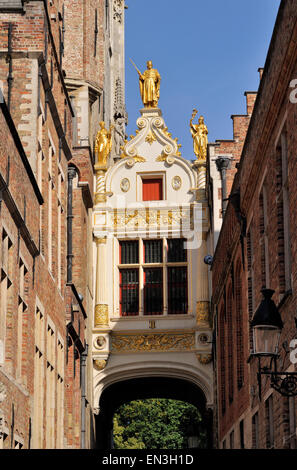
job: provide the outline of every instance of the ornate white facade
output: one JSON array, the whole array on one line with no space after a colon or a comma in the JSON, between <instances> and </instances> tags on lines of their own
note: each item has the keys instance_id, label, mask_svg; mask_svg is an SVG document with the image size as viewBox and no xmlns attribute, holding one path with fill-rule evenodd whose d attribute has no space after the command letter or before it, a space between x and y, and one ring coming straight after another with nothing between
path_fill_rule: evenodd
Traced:
<instances>
[{"instance_id":1,"label":"ornate white facade","mask_svg":"<svg viewBox=\"0 0 297 470\"><path fill-rule=\"evenodd\" d=\"M197 385L205 395L207 405L211 407L213 403L211 333L209 313L209 294L208 267L203 261L207 253L207 236L209 228L208 208L205 198L205 162L191 162L181 157L177 140L172 138L166 126L160 108L143 108L137 123L136 135L123 144L121 157L115 164L107 168L97 168L97 203L93 210L94 264L96 268L96 280L94 310L92 355L93 359L93 406L99 410L100 397L104 389L115 382L141 377L167 377L183 379ZM162 240L162 260L156 264L148 264L152 268L157 265L162 272L162 311L156 315L145 312L145 272L144 245L147 240ZM120 244L125 241L138 241L139 256L136 263L126 266L139 271L137 288L139 292L137 313L132 315L123 315L121 300L121 273ZM185 313L171 314L169 305L168 269L173 265L185 269L187 273L187 307ZM187 253L184 262L169 263L167 258L168 244L170 239L184 239ZM146 179L161 181L161 196L159 200L143 201L143 184Z\"/></svg>"}]
</instances>

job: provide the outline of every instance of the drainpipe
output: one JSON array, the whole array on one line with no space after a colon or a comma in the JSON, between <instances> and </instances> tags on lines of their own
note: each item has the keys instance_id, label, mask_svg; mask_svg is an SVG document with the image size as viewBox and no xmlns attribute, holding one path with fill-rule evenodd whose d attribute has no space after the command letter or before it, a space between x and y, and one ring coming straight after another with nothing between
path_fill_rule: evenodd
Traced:
<instances>
[{"instance_id":1,"label":"drainpipe","mask_svg":"<svg viewBox=\"0 0 297 470\"><path fill-rule=\"evenodd\" d=\"M230 168L230 164L231 158L226 156L219 156L215 161L217 168L218 171L220 172L222 184L222 216L224 217L226 211L227 205L227 200L228 202L227 195L226 174L226 170Z\"/></svg>"},{"instance_id":2,"label":"drainpipe","mask_svg":"<svg viewBox=\"0 0 297 470\"><path fill-rule=\"evenodd\" d=\"M86 448L86 408L87 404L86 395L86 364L88 353L88 344L85 344L85 348L83 352L81 354L81 448L84 449Z\"/></svg>"},{"instance_id":3,"label":"drainpipe","mask_svg":"<svg viewBox=\"0 0 297 470\"><path fill-rule=\"evenodd\" d=\"M68 167L68 182L67 205L67 283L72 283L72 261L73 257L72 248L72 221L74 217L73 214L73 180L76 175L76 171L74 167Z\"/></svg>"}]
</instances>

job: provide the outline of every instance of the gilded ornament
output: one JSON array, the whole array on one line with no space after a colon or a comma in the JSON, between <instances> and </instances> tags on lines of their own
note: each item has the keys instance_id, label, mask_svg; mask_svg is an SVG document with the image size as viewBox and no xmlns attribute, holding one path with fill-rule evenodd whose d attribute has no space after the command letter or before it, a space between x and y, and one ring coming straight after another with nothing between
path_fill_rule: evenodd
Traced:
<instances>
[{"instance_id":1,"label":"gilded ornament","mask_svg":"<svg viewBox=\"0 0 297 470\"><path fill-rule=\"evenodd\" d=\"M98 132L96 137L95 146L95 154L97 163L101 166L106 166L107 162L107 158L112 148L112 137L111 133L114 127L115 126L110 126L110 130L109 131L105 128L105 124L104 121L100 121L99 124L101 129Z\"/></svg>"},{"instance_id":2,"label":"gilded ornament","mask_svg":"<svg viewBox=\"0 0 297 470\"><path fill-rule=\"evenodd\" d=\"M136 352L159 351L181 351L194 349L195 345L195 338L194 333L189 333L171 334L168 333L164 334L153 334L131 335L114 335L112 338L112 348L114 352L122 352L129 351Z\"/></svg>"},{"instance_id":3,"label":"gilded ornament","mask_svg":"<svg viewBox=\"0 0 297 470\"><path fill-rule=\"evenodd\" d=\"M206 125L205 125L203 116L200 116L199 121L198 119L199 124L193 124L193 120L198 112L195 108L193 111L192 116L190 120L190 130L192 135L193 141L194 152L198 160L206 160L207 154L208 136L208 130Z\"/></svg>"},{"instance_id":4,"label":"gilded ornament","mask_svg":"<svg viewBox=\"0 0 297 470\"><path fill-rule=\"evenodd\" d=\"M204 365L209 364L212 360L212 354L196 354L197 358L200 363Z\"/></svg>"},{"instance_id":5,"label":"gilded ornament","mask_svg":"<svg viewBox=\"0 0 297 470\"><path fill-rule=\"evenodd\" d=\"M157 108L160 94L160 87L161 77L157 69L154 69L153 66L152 61L147 61L147 68L142 74L136 66L132 60L130 59L137 71L139 76L139 82L141 98L143 102L145 108Z\"/></svg>"},{"instance_id":6,"label":"gilded ornament","mask_svg":"<svg viewBox=\"0 0 297 470\"><path fill-rule=\"evenodd\" d=\"M167 155L164 154L163 156L162 154L156 158L157 163L158 162L162 162L166 160L167 156Z\"/></svg>"},{"instance_id":7,"label":"gilded ornament","mask_svg":"<svg viewBox=\"0 0 297 470\"><path fill-rule=\"evenodd\" d=\"M103 203L106 202L107 198L105 193L96 193L95 196L95 205L99 203Z\"/></svg>"},{"instance_id":8,"label":"gilded ornament","mask_svg":"<svg viewBox=\"0 0 297 470\"><path fill-rule=\"evenodd\" d=\"M150 131L147 135L145 139L145 141L149 143L151 146L153 142L156 141L156 138L152 132Z\"/></svg>"},{"instance_id":9,"label":"gilded ornament","mask_svg":"<svg viewBox=\"0 0 297 470\"><path fill-rule=\"evenodd\" d=\"M107 240L107 237L101 237L103 238L96 237L96 243L97 245L102 244L106 244Z\"/></svg>"},{"instance_id":10,"label":"gilded ornament","mask_svg":"<svg viewBox=\"0 0 297 470\"><path fill-rule=\"evenodd\" d=\"M95 307L95 327L102 326L107 326L108 324L108 305L104 304L97 304Z\"/></svg>"},{"instance_id":11,"label":"gilded ornament","mask_svg":"<svg viewBox=\"0 0 297 470\"><path fill-rule=\"evenodd\" d=\"M196 317L197 325L201 325L206 326L204 325L209 325L209 302L207 301L198 301L196 307Z\"/></svg>"},{"instance_id":12,"label":"gilded ornament","mask_svg":"<svg viewBox=\"0 0 297 470\"><path fill-rule=\"evenodd\" d=\"M96 369L101 370L103 370L106 366L107 360L102 359L98 360L100 359L96 359L94 360L94 364L96 368Z\"/></svg>"}]
</instances>

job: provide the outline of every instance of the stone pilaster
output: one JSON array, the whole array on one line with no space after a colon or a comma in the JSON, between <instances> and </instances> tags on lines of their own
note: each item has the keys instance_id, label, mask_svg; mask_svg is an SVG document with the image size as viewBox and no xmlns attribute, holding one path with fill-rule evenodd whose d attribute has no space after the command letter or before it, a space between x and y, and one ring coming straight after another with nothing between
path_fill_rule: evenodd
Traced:
<instances>
[{"instance_id":1,"label":"stone pilaster","mask_svg":"<svg viewBox=\"0 0 297 470\"><path fill-rule=\"evenodd\" d=\"M94 320L94 324L95 328L102 327L108 327L109 323L108 311L107 290L107 259L106 248L107 238L106 237L102 238L96 238L97 253L96 272L96 300Z\"/></svg>"},{"instance_id":2,"label":"stone pilaster","mask_svg":"<svg viewBox=\"0 0 297 470\"><path fill-rule=\"evenodd\" d=\"M208 266L204 262L204 258L207 254L207 242L206 240L207 236L207 232L202 232L201 237L201 244L198 249L197 260L197 265L200 267L199 274L197 281L197 293L196 316L197 326L209 326L209 294L208 271Z\"/></svg>"}]
</instances>

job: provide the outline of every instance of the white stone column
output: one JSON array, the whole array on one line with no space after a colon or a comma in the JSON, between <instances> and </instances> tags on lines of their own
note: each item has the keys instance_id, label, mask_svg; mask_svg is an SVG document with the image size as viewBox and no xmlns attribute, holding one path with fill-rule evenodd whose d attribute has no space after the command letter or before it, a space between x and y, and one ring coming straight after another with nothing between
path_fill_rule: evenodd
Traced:
<instances>
[{"instance_id":1,"label":"white stone column","mask_svg":"<svg viewBox=\"0 0 297 470\"><path fill-rule=\"evenodd\" d=\"M97 253L96 272L96 298L95 313L94 324L95 328L104 326L105 327L109 325L108 310L108 297L107 274L107 237L102 238L96 238Z\"/></svg>"},{"instance_id":2,"label":"white stone column","mask_svg":"<svg viewBox=\"0 0 297 470\"><path fill-rule=\"evenodd\" d=\"M201 232L201 244L198 249L197 258L198 274L197 279L196 316L197 324L200 326L209 326L209 293L208 270L208 266L204 262L204 258L207 254L207 242L206 240L207 236L207 232Z\"/></svg>"}]
</instances>

